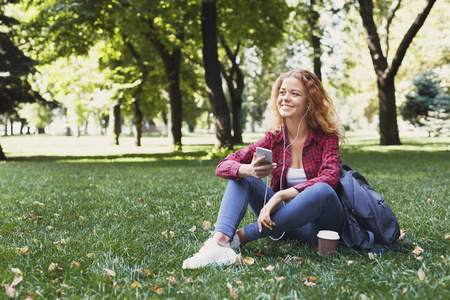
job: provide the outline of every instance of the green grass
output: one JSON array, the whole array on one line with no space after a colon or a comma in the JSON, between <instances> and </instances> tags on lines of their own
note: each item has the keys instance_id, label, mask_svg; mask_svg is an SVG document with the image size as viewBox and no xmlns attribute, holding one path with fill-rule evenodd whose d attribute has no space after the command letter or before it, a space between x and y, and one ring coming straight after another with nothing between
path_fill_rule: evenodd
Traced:
<instances>
[{"instance_id":1,"label":"green grass","mask_svg":"<svg viewBox=\"0 0 450 300\"><path fill-rule=\"evenodd\" d=\"M214 299L231 298L228 282L240 299L362 299L364 294L368 299L415 298L450 299L450 277L449 272L450 242L444 235L450 234L449 214L450 158L447 140L440 138L403 138L403 147L378 147L376 137L349 136L349 146L342 147L343 161L362 173L385 198L396 214L402 229L406 229L406 240L399 243L397 252L389 252L373 259L340 245L336 256L326 258L319 255L314 247L292 242L279 243L264 239L249 244L241 250L242 257L254 257L254 265L206 268L195 270L181 270L182 261L197 251L213 230L203 228L204 220L214 224L226 181L213 175L218 159L209 160L204 157L214 141L208 136L193 136L186 139L185 154L163 153L165 139L145 138L142 149L131 148L132 138L125 138L121 147L107 145L106 139L80 138L77 143L65 138L46 137L42 140L31 137L1 137L0 142L11 161L0 163L0 284L11 284L15 277L10 268L20 268L24 281L15 287L20 300L35 292L34 299L143 299L147 298ZM421 262L412 252L416 245L424 249ZM308 287L302 282L308 277L316 277L316 286ZM254 218L249 209L243 223L253 222ZM49 271L50 263L57 263L60 270ZM115 276L105 276L105 269L114 270ZM424 271L426 279L420 280L418 270ZM0 290L0 299L7 298L4 290ZM84 143L78 152L69 150ZM276 268L272 272L265 270L270 264ZM30 249L26 255L19 250L25 247ZM246 142L256 137L246 135ZM142 287L132 287L136 280ZM189 231L194 225L197 229L193 232Z\"/></svg>"}]
</instances>

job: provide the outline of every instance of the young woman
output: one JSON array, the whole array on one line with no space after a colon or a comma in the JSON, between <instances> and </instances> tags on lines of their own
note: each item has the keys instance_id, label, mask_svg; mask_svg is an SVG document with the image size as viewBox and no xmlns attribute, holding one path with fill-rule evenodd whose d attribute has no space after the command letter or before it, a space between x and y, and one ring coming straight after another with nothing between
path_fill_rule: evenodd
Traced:
<instances>
[{"instance_id":1,"label":"young woman","mask_svg":"<svg viewBox=\"0 0 450 300\"><path fill-rule=\"evenodd\" d=\"M229 179L220 207L214 234L195 255L183 261L183 268L196 268L211 264L221 265L235 263L237 256L235 250L249 242L269 236L275 240L298 239L305 243L317 244L317 234L319 230L331 230L340 232L344 222L344 213L335 190L340 176L340 167L339 140L344 140L344 132L331 100L327 95L321 83L313 73L303 70L293 70L280 76L273 85L271 98L266 111L266 118L270 128L260 140L228 156L220 162L216 170L218 176ZM257 221L240 229L238 227L245 214L248 204L257 217ZM265 157L256 155L257 146L272 150L273 164L260 164ZM262 179L270 174L270 188Z\"/></svg>"}]
</instances>

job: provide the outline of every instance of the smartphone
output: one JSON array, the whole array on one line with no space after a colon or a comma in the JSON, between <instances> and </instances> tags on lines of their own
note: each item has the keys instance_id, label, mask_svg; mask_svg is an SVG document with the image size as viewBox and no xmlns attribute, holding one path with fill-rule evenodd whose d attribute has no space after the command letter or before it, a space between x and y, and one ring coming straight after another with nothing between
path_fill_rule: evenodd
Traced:
<instances>
[{"instance_id":1,"label":"smartphone","mask_svg":"<svg viewBox=\"0 0 450 300\"><path fill-rule=\"evenodd\" d=\"M265 159L262 161L261 161L260 165L272 164L272 152L271 150L259 147L258 148L257 146L256 151L257 156L260 156L265 155Z\"/></svg>"}]
</instances>

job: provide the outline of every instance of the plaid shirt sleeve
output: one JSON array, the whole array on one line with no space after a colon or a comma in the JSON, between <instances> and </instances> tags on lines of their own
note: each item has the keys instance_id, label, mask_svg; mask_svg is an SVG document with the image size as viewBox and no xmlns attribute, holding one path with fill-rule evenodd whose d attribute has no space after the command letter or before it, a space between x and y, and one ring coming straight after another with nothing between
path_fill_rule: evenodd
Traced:
<instances>
[{"instance_id":1,"label":"plaid shirt sleeve","mask_svg":"<svg viewBox=\"0 0 450 300\"><path fill-rule=\"evenodd\" d=\"M335 135L328 135L320 130L320 135L317 131L311 136L316 136L315 140L311 138L305 141L302 160L303 160L303 165L308 181L292 186L300 192L304 190L306 187L311 186L319 182L328 183L331 187L336 188L338 184L340 176L340 166L341 162L339 150L339 138Z\"/></svg>"},{"instance_id":2,"label":"plaid shirt sleeve","mask_svg":"<svg viewBox=\"0 0 450 300\"><path fill-rule=\"evenodd\" d=\"M273 133L266 131L265 136L256 142L249 145L248 147L238 150L234 153L229 154L228 156L220 161L216 169L216 175L223 178L228 179L236 179L240 178L237 175L239 169L242 164L250 164L252 161L254 152L256 151L256 147L260 147L272 150L274 137Z\"/></svg>"}]
</instances>

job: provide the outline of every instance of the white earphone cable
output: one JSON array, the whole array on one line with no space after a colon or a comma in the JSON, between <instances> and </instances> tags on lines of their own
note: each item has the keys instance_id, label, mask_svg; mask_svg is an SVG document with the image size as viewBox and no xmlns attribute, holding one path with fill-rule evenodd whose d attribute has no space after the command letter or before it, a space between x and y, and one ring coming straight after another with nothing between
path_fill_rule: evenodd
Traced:
<instances>
[{"instance_id":1,"label":"white earphone cable","mask_svg":"<svg viewBox=\"0 0 450 300\"><path fill-rule=\"evenodd\" d=\"M284 118L282 118L283 144L284 142L283 149L284 147L283 156L283 161L282 170L280 178L280 192L282 189L282 183L283 175L285 168L285 157L287 149L295 142L298 137L301 125L304 118L305 118L309 111L309 105L305 114L299 123L296 136L294 140L286 147L286 138L284 128ZM267 197L267 192L269 184L268 179L269 181L269 177L267 177L266 180L266 187L264 199L264 206L266 205ZM285 234L285 232L283 232L281 236L277 238L273 238L272 236L269 236L272 240L277 241L283 238Z\"/></svg>"}]
</instances>

